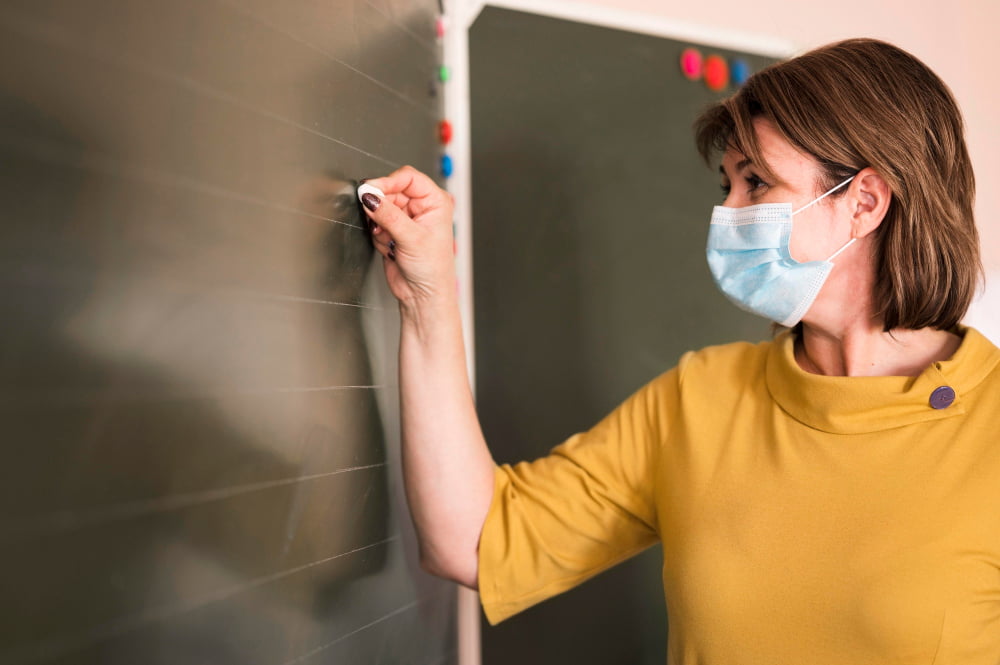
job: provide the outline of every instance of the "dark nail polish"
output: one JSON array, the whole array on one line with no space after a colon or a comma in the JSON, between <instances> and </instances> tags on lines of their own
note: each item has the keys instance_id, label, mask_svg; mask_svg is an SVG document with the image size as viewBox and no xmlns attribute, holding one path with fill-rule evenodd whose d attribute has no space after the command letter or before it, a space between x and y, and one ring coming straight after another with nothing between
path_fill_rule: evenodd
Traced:
<instances>
[{"instance_id":1,"label":"dark nail polish","mask_svg":"<svg viewBox=\"0 0 1000 665\"><path fill-rule=\"evenodd\" d=\"M394 240L390 240L388 244L388 245L390 252L394 252L396 248L396 243Z\"/></svg>"},{"instance_id":2,"label":"dark nail polish","mask_svg":"<svg viewBox=\"0 0 1000 665\"><path fill-rule=\"evenodd\" d=\"M377 210L381 203L380 199L375 195L371 193L365 193L362 197L362 201L364 205L368 210L373 212Z\"/></svg>"},{"instance_id":3,"label":"dark nail polish","mask_svg":"<svg viewBox=\"0 0 1000 665\"><path fill-rule=\"evenodd\" d=\"M394 261L396 260L396 256L394 252L393 251L389 251L387 255L390 260Z\"/></svg>"}]
</instances>

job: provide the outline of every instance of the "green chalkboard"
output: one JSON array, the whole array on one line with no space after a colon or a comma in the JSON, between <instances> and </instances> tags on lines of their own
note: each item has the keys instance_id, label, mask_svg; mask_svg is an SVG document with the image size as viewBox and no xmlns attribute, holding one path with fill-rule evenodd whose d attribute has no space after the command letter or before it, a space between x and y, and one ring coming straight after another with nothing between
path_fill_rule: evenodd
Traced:
<instances>
[{"instance_id":1,"label":"green chalkboard","mask_svg":"<svg viewBox=\"0 0 1000 665\"><path fill-rule=\"evenodd\" d=\"M323 663L445 665L456 662L455 586L422 572L401 482L397 380L398 315L357 203L353 181L386 173L407 162L429 172L437 165L441 95L428 84L441 59L434 28L439 6L435 0L224 0L13 0L0 5L0 442L0 663L7 665L266 665Z\"/></svg>"}]
</instances>

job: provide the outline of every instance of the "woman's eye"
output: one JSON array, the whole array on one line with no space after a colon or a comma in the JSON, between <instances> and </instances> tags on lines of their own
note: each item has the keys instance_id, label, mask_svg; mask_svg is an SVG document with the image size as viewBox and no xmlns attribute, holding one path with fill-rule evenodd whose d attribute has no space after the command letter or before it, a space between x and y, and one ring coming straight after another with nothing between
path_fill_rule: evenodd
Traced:
<instances>
[{"instance_id":1,"label":"woman's eye","mask_svg":"<svg viewBox=\"0 0 1000 665\"><path fill-rule=\"evenodd\" d=\"M768 187L767 183L765 182L759 177L753 174L751 174L746 177L746 181L749 187L750 192L752 193L758 190Z\"/></svg>"}]
</instances>

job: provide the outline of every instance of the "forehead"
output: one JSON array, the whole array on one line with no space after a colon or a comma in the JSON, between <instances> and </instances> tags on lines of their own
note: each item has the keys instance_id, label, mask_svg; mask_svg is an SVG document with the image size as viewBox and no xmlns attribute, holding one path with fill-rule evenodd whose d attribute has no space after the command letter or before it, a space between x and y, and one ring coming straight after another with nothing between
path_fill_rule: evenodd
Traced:
<instances>
[{"instance_id":1,"label":"forehead","mask_svg":"<svg viewBox=\"0 0 1000 665\"><path fill-rule=\"evenodd\" d=\"M753 123L755 133L762 156L768 168L783 180L798 180L800 175L803 179L812 179L815 175L819 164L813 157L800 151L784 138L769 120L758 117ZM735 172L748 157L734 148L729 148L723 156L722 165L725 170Z\"/></svg>"}]
</instances>

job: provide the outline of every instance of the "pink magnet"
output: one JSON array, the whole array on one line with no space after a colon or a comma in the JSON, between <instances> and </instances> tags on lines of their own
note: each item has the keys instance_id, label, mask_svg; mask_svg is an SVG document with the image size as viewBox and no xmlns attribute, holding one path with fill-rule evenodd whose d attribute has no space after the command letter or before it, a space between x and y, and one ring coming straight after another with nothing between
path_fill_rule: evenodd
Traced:
<instances>
[{"instance_id":1,"label":"pink magnet","mask_svg":"<svg viewBox=\"0 0 1000 665\"><path fill-rule=\"evenodd\" d=\"M436 33L438 38L440 39L444 37L446 32L446 23L444 17L438 17L436 20Z\"/></svg>"},{"instance_id":2,"label":"pink magnet","mask_svg":"<svg viewBox=\"0 0 1000 665\"><path fill-rule=\"evenodd\" d=\"M690 80L696 80L700 79L703 73L703 67L702 54L696 48L687 48L682 52L680 60L681 68L683 75Z\"/></svg>"},{"instance_id":3,"label":"pink magnet","mask_svg":"<svg viewBox=\"0 0 1000 665\"><path fill-rule=\"evenodd\" d=\"M726 60L719 55L713 54L705 58L704 67L704 73L705 83L708 88L714 91L721 91L729 84L729 69Z\"/></svg>"}]
</instances>

